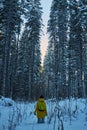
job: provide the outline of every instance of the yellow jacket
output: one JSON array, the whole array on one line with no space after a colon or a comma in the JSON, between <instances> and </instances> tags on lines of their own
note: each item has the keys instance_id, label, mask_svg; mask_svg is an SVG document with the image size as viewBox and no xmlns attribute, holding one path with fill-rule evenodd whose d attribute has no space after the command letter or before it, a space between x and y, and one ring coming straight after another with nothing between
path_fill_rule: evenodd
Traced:
<instances>
[{"instance_id":1,"label":"yellow jacket","mask_svg":"<svg viewBox=\"0 0 87 130\"><path fill-rule=\"evenodd\" d=\"M47 111L46 104L44 100L44 98L39 98L39 99L36 105L35 112L34 112L37 116L39 118L43 118L47 115ZM39 105L42 101L43 102L45 107L45 109L43 110L39 110Z\"/></svg>"}]
</instances>

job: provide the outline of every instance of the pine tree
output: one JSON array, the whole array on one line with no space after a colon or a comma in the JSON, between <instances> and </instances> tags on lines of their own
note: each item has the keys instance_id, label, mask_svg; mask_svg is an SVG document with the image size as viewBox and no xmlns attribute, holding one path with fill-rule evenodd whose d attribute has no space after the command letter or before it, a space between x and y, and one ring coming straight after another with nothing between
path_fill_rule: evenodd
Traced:
<instances>
[{"instance_id":1,"label":"pine tree","mask_svg":"<svg viewBox=\"0 0 87 130\"><path fill-rule=\"evenodd\" d=\"M14 33L14 32L18 26L18 23L20 19L20 16L19 12L20 12L19 10L18 1L14 0L9 0L11 1L6 0L4 1L3 2L3 9L1 13L2 19L2 24L4 32L4 38L5 36L4 40L4 44L3 49L4 47L3 60L3 82L2 89L3 87L2 94L5 96L10 96L10 61L11 63L10 58L10 50L11 46L12 36Z\"/></svg>"},{"instance_id":2,"label":"pine tree","mask_svg":"<svg viewBox=\"0 0 87 130\"><path fill-rule=\"evenodd\" d=\"M55 96L56 90L53 88L55 88L54 81L55 81L54 78L54 66L55 68L54 64L55 66L54 61L54 47L53 46L55 45L50 42L48 46L48 49L44 60L43 69L43 73L44 77L43 75L43 80L45 83L45 94L46 98L56 97Z\"/></svg>"},{"instance_id":3,"label":"pine tree","mask_svg":"<svg viewBox=\"0 0 87 130\"><path fill-rule=\"evenodd\" d=\"M0 96L2 93L2 70L3 64L2 66L3 54L3 41L4 37L3 30L2 22L3 18L2 14L3 6L3 1L1 0L0 3Z\"/></svg>"},{"instance_id":4,"label":"pine tree","mask_svg":"<svg viewBox=\"0 0 87 130\"><path fill-rule=\"evenodd\" d=\"M26 1L26 9L25 16L26 20L25 25L25 29L22 35L20 42L19 51L18 70L20 79L19 84L19 90L22 91L22 95L20 95L24 97L28 100L31 100L35 98L34 93L36 93L37 87L40 85L38 85L40 78L40 70L39 70L41 62L40 51L40 40L41 24L42 26L41 19L42 10L41 6L40 1L35 0L33 1ZM26 94L26 98L25 96ZM21 89L23 90L20 90Z\"/></svg>"},{"instance_id":5,"label":"pine tree","mask_svg":"<svg viewBox=\"0 0 87 130\"><path fill-rule=\"evenodd\" d=\"M83 68L83 47L82 32L82 26L81 19L80 18L82 14L81 13L79 5L79 4L80 3L75 0L71 1L70 2L70 34L69 49L69 84L70 90L69 94L70 92L73 97L73 95L76 96L80 96L81 98L82 94L82 89L83 91L82 84L83 86L82 82Z\"/></svg>"},{"instance_id":6,"label":"pine tree","mask_svg":"<svg viewBox=\"0 0 87 130\"><path fill-rule=\"evenodd\" d=\"M50 20L48 22L48 30L50 42L52 42L54 45L54 58L55 64L54 71L55 79L54 83L55 85L56 95L57 99L59 97L64 97L64 95L62 94L64 94L66 90L65 91L66 87L66 67L67 61L66 63L67 56L66 58L67 52L67 18L68 20L67 15L67 1L64 1L54 0L52 3L50 15Z\"/></svg>"},{"instance_id":7,"label":"pine tree","mask_svg":"<svg viewBox=\"0 0 87 130\"><path fill-rule=\"evenodd\" d=\"M81 35L82 37L82 81L83 85L82 83L83 89L83 94L82 94L85 98L87 95L87 86L86 88L87 84L87 37L86 39L87 35L86 37L87 33L87 1L85 0L79 0L79 4L80 16L80 21L82 29Z\"/></svg>"},{"instance_id":8,"label":"pine tree","mask_svg":"<svg viewBox=\"0 0 87 130\"><path fill-rule=\"evenodd\" d=\"M66 79L67 75L66 72L67 74L67 52L68 42L67 38L68 32L68 22L67 24L68 20L67 1L67 0L64 1L62 0L56 2L59 4L57 4L58 6L58 15L57 13L58 17L58 28L59 44L59 52L58 56L59 54L58 62L55 64L59 64L59 70L58 75L60 84L59 82L59 96L65 97L66 96L67 88L67 83ZM56 50L56 47L55 48Z\"/></svg>"}]
</instances>

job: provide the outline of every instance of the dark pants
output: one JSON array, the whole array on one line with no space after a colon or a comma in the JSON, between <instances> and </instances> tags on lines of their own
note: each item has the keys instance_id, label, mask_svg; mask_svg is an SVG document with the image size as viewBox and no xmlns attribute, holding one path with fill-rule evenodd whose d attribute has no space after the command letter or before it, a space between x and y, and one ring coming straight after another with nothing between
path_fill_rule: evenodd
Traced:
<instances>
[{"instance_id":1,"label":"dark pants","mask_svg":"<svg viewBox=\"0 0 87 130\"><path fill-rule=\"evenodd\" d=\"M38 123L44 123L44 118L38 118Z\"/></svg>"}]
</instances>

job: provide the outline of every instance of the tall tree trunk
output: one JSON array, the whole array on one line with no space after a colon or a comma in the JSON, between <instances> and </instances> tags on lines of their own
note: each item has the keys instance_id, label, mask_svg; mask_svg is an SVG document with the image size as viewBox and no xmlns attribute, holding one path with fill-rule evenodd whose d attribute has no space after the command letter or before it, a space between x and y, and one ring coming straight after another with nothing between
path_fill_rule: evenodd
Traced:
<instances>
[{"instance_id":1,"label":"tall tree trunk","mask_svg":"<svg viewBox=\"0 0 87 130\"><path fill-rule=\"evenodd\" d=\"M11 33L9 29L7 29L6 33L5 37L6 35L5 39L4 52L4 62L3 66L4 64L3 69L3 89L2 93L3 91L3 96L10 96L10 92L9 94L10 90L9 89L10 85L9 87L10 79L10 51L11 37Z\"/></svg>"}]
</instances>

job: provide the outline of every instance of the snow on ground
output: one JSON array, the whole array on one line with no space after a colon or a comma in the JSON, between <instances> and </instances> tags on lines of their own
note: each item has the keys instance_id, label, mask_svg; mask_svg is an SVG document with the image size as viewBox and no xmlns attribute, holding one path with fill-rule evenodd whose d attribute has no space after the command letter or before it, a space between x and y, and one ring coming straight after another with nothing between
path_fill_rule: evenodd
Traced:
<instances>
[{"instance_id":1,"label":"snow on ground","mask_svg":"<svg viewBox=\"0 0 87 130\"><path fill-rule=\"evenodd\" d=\"M45 123L43 124L39 124L37 123L37 119L35 115L34 114L35 104L37 103L27 103L21 102L13 103L12 106L4 105L3 104L5 103L2 103L7 101L7 99L6 100L6 101L2 101L0 98L0 130L14 130L15 127L15 130L58 130L59 125L60 127L63 126L64 129L59 129L62 130L87 130L87 110L86 101L84 99L80 99L76 100L77 99L72 99L71 98L70 103L68 99L59 102L59 103L54 100L50 100L46 101L47 105L48 114L45 119ZM12 104L12 100L9 99L8 102L11 102ZM59 115L59 119L58 117ZM62 124L61 123L62 121Z\"/></svg>"}]
</instances>

